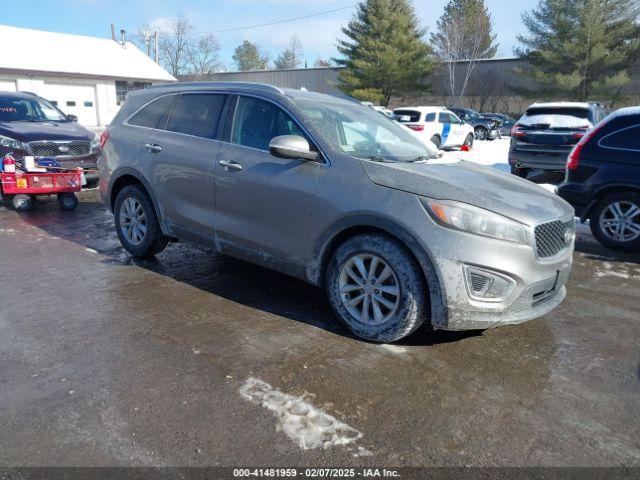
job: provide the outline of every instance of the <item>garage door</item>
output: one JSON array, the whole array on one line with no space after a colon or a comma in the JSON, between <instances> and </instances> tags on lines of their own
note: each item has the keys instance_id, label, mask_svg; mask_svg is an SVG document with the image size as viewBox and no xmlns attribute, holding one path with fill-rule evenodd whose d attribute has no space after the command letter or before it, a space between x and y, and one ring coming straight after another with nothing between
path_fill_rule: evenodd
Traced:
<instances>
[{"instance_id":1,"label":"garage door","mask_svg":"<svg viewBox=\"0 0 640 480\"><path fill-rule=\"evenodd\" d=\"M14 81L4 80L0 80L0 91L16 91L16 82Z\"/></svg>"},{"instance_id":2,"label":"garage door","mask_svg":"<svg viewBox=\"0 0 640 480\"><path fill-rule=\"evenodd\" d=\"M38 92L41 96L54 103L63 113L76 115L80 124L84 126L97 126L97 111L95 93L95 89L93 85L66 84L45 83L42 93Z\"/></svg>"}]
</instances>

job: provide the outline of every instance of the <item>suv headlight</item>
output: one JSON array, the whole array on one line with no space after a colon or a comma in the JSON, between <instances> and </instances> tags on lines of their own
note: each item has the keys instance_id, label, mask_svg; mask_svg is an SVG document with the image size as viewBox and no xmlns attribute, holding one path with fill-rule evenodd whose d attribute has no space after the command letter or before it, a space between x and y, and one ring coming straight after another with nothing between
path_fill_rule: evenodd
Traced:
<instances>
[{"instance_id":1,"label":"suv headlight","mask_svg":"<svg viewBox=\"0 0 640 480\"><path fill-rule=\"evenodd\" d=\"M440 223L447 227L479 235L522 244L527 244L527 233L524 225L500 215L474 206L458 202L426 199L424 202L435 219Z\"/></svg>"},{"instance_id":2,"label":"suv headlight","mask_svg":"<svg viewBox=\"0 0 640 480\"><path fill-rule=\"evenodd\" d=\"M4 136L0 135L0 147L25 151L29 151L28 146L24 143L9 137Z\"/></svg>"}]
</instances>

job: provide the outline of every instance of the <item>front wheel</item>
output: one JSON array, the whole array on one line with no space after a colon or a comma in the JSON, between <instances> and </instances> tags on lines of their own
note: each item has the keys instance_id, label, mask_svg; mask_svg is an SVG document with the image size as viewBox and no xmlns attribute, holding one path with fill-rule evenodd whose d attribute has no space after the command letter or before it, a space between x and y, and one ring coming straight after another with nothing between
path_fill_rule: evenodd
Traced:
<instances>
[{"instance_id":1,"label":"front wheel","mask_svg":"<svg viewBox=\"0 0 640 480\"><path fill-rule=\"evenodd\" d=\"M590 216L590 228L596 239L606 246L617 249L633 249L640 248L640 194L632 192L621 192L607 196L598 202Z\"/></svg>"},{"instance_id":2,"label":"front wheel","mask_svg":"<svg viewBox=\"0 0 640 480\"><path fill-rule=\"evenodd\" d=\"M145 190L139 185L130 185L123 188L117 195L114 208L114 216L117 235L124 248L135 257L144 257L154 255L161 252L167 245L168 239L162 232L151 200Z\"/></svg>"},{"instance_id":3,"label":"front wheel","mask_svg":"<svg viewBox=\"0 0 640 480\"><path fill-rule=\"evenodd\" d=\"M326 281L327 292L332 308L340 320L356 335L365 339L380 342L391 342L396 341L414 332L428 316L428 290L420 269L415 260L402 245L393 239L383 234L360 234L349 239L337 248L328 266Z\"/></svg>"},{"instance_id":4,"label":"front wheel","mask_svg":"<svg viewBox=\"0 0 640 480\"><path fill-rule=\"evenodd\" d=\"M474 134L476 139L479 140L484 140L487 138L488 134L487 130L483 127L476 127L474 130Z\"/></svg>"}]
</instances>

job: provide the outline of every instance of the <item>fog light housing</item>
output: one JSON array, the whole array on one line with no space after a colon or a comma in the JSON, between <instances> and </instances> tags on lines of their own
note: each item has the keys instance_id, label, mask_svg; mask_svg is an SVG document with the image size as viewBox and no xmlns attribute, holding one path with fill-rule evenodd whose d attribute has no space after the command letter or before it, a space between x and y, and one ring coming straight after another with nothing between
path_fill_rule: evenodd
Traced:
<instances>
[{"instance_id":1,"label":"fog light housing","mask_svg":"<svg viewBox=\"0 0 640 480\"><path fill-rule=\"evenodd\" d=\"M516 287L516 281L506 275L476 267L464 266L465 281L468 293L471 299L488 302L500 302L507 298Z\"/></svg>"}]
</instances>

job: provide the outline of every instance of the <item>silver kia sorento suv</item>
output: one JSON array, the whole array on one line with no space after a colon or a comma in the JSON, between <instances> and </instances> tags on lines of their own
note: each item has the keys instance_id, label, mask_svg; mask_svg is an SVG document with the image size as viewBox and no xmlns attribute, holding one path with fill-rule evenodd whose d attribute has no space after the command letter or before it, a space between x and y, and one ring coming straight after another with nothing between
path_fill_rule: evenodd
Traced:
<instances>
[{"instance_id":1,"label":"silver kia sorento suv","mask_svg":"<svg viewBox=\"0 0 640 480\"><path fill-rule=\"evenodd\" d=\"M121 110L101 139L100 193L114 213L116 232L125 249L135 256L153 255L164 249L170 238L198 242L226 254L277 270L325 288L336 316L359 337L389 343L411 334L426 320L436 329L458 330L479 329L522 322L548 313L564 299L574 244L574 211L568 203L530 182L470 162L442 160L401 125L350 99L258 84L230 83L182 83L157 86L130 93Z\"/></svg>"}]
</instances>

